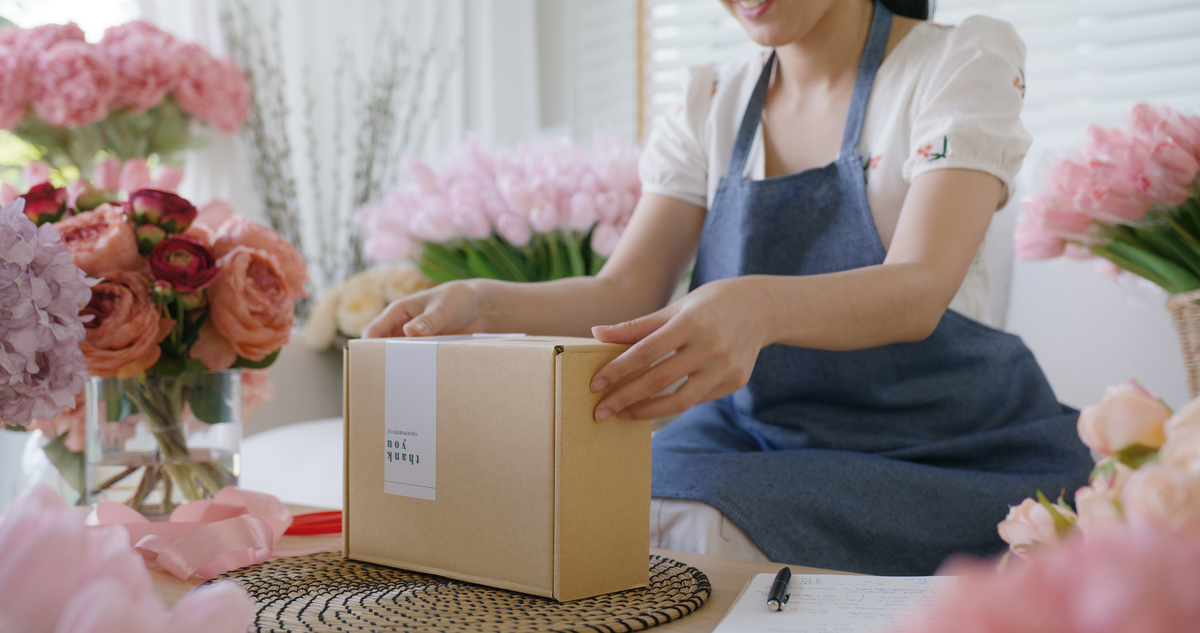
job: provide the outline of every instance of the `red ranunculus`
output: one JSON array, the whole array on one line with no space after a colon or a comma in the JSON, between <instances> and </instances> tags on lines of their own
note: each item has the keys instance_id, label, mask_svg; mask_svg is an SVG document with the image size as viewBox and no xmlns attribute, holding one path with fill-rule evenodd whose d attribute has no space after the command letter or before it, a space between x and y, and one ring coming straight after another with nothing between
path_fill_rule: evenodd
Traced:
<instances>
[{"instance_id":1,"label":"red ranunculus","mask_svg":"<svg viewBox=\"0 0 1200 633\"><path fill-rule=\"evenodd\" d=\"M68 193L65 188L55 188L52 184L45 182L32 187L29 192L21 196L25 201L24 212L29 219L39 225L49 222L54 222L59 220L65 212L67 207Z\"/></svg>"},{"instance_id":2,"label":"red ranunculus","mask_svg":"<svg viewBox=\"0 0 1200 633\"><path fill-rule=\"evenodd\" d=\"M154 224L160 226L169 233L179 233L188 228L197 215L197 210L189 201L173 193L152 189L142 189L130 194L127 204L133 215L137 224Z\"/></svg>"},{"instance_id":3,"label":"red ranunculus","mask_svg":"<svg viewBox=\"0 0 1200 633\"><path fill-rule=\"evenodd\" d=\"M189 293L206 287L214 281L219 271L212 253L199 239L190 236L176 235L167 238L159 242L153 247L147 260L147 266L151 276L155 279L169 282L179 293Z\"/></svg>"}]
</instances>

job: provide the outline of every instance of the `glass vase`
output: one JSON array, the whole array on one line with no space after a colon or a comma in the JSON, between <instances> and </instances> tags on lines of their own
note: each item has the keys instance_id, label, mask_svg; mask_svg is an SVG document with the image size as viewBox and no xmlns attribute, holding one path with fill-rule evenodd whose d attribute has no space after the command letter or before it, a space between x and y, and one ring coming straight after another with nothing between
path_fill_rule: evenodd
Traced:
<instances>
[{"instance_id":1,"label":"glass vase","mask_svg":"<svg viewBox=\"0 0 1200 633\"><path fill-rule=\"evenodd\" d=\"M87 483L89 507L106 500L127 504L152 520L165 520L180 503L213 497L223 486L236 485L240 468L241 414L241 369L218 372L199 372L174 375L147 372L129 379L92 377L87 387Z\"/></svg>"}]
</instances>

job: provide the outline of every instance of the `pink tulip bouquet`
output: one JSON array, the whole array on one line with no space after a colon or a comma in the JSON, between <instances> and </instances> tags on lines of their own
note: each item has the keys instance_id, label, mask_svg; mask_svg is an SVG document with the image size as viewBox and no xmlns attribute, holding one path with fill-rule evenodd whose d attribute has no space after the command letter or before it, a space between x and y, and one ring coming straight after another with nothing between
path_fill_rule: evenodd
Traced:
<instances>
[{"instance_id":1,"label":"pink tulip bouquet","mask_svg":"<svg viewBox=\"0 0 1200 633\"><path fill-rule=\"evenodd\" d=\"M230 369L261 370L273 363L294 326L294 302L306 294L307 268L299 251L265 226L244 219L223 202L213 202L198 210L188 201L169 191L145 188L126 194L93 188L75 193L42 181L18 198L26 222L60 235L66 263L85 273L91 286L82 311L84 321L73 344L92 376L105 379L95 397L108 423L101 428L117 443L142 421L149 426L156 442L155 461L143 468L128 468L123 477L91 484L92 491L102 491L141 471L142 480L135 509L157 485L173 489L186 500L211 496L233 480L228 468L209 459L194 463L185 438L188 422L217 424L230 419L229 409L238 403L223 391L220 371ZM83 491L84 399L81 382L69 384L69 403L56 391L57 402L72 406L62 416L40 408L26 425L56 439L46 452L77 490ZM242 381L241 408L262 403L274 391L266 377L249 372ZM105 187L149 185L144 163L135 163ZM84 211L87 192L112 200Z\"/></svg>"},{"instance_id":2,"label":"pink tulip bouquet","mask_svg":"<svg viewBox=\"0 0 1200 633\"><path fill-rule=\"evenodd\" d=\"M182 42L147 22L136 20L108 29L98 44L86 43L83 31L73 23L24 29L9 26L0 31L0 127L29 142L55 169L74 165L84 177L89 177L99 151L125 160L156 155L164 162L177 162L179 152L195 146L193 120L201 121L228 135L240 130L249 113L250 85L244 73L230 59L217 59L197 44Z\"/></svg>"},{"instance_id":3,"label":"pink tulip bouquet","mask_svg":"<svg viewBox=\"0 0 1200 633\"><path fill-rule=\"evenodd\" d=\"M526 282L595 274L613 252L640 196L636 151L620 148L608 136L596 135L591 148L576 146L561 138L544 138L522 145L510 154L493 155L472 138L435 169L414 158L406 162L410 183L388 194L380 203L360 208L358 219L365 236L365 253L373 260L390 263L411 260L434 282L478 277Z\"/></svg>"},{"instance_id":4,"label":"pink tulip bouquet","mask_svg":"<svg viewBox=\"0 0 1200 633\"><path fill-rule=\"evenodd\" d=\"M1101 457L1090 477L1090 483L1075 492L1073 509L1060 497L1054 504L1039 492L1037 500L1029 499L1011 509L1006 519L998 527L1001 537L1009 544L1011 553L1023 556L1042 546L1055 544L1071 533L1082 532L1085 537L1095 531L1126 525L1149 528L1200 541L1200 398L1193 400L1174 413L1135 381L1109 388L1103 402L1083 410L1078 421L1079 434L1083 442Z\"/></svg>"},{"instance_id":5,"label":"pink tulip bouquet","mask_svg":"<svg viewBox=\"0 0 1200 633\"><path fill-rule=\"evenodd\" d=\"M1124 270L1147 279L1172 294L1200 289L1200 191L1197 187L1197 175L1200 170L1200 117L1184 115L1169 108L1139 104L1133 109L1128 130L1090 127L1083 151L1054 165L1048 170L1046 186L1025 202L1015 231L1016 255L1025 260L1044 260L1064 255L1077 258L1102 257L1115 275Z\"/></svg>"}]
</instances>

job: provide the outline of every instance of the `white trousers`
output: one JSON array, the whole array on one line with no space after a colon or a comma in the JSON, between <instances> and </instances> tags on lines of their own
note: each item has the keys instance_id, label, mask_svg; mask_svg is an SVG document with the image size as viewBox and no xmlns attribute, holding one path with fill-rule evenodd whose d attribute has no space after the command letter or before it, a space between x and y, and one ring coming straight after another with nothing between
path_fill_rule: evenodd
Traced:
<instances>
[{"instance_id":1,"label":"white trousers","mask_svg":"<svg viewBox=\"0 0 1200 633\"><path fill-rule=\"evenodd\" d=\"M750 539L742 529L717 509L699 501L675 499L652 498L650 508L650 546L667 549L763 561L770 561L769 557Z\"/></svg>"}]
</instances>

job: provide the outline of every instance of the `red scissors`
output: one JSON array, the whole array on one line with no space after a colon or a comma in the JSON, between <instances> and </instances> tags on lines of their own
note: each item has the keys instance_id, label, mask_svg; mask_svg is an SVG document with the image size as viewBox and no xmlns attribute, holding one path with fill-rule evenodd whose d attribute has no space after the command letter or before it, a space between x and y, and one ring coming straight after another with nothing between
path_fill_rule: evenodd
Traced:
<instances>
[{"instance_id":1,"label":"red scissors","mask_svg":"<svg viewBox=\"0 0 1200 633\"><path fill-rule=\"evenodd\" d=\"M285 535L308 535L337 534L342 532L342 514L341 510L308 513L295 515L291 526L286 530Z\"/></svg>"}]
</instances>

